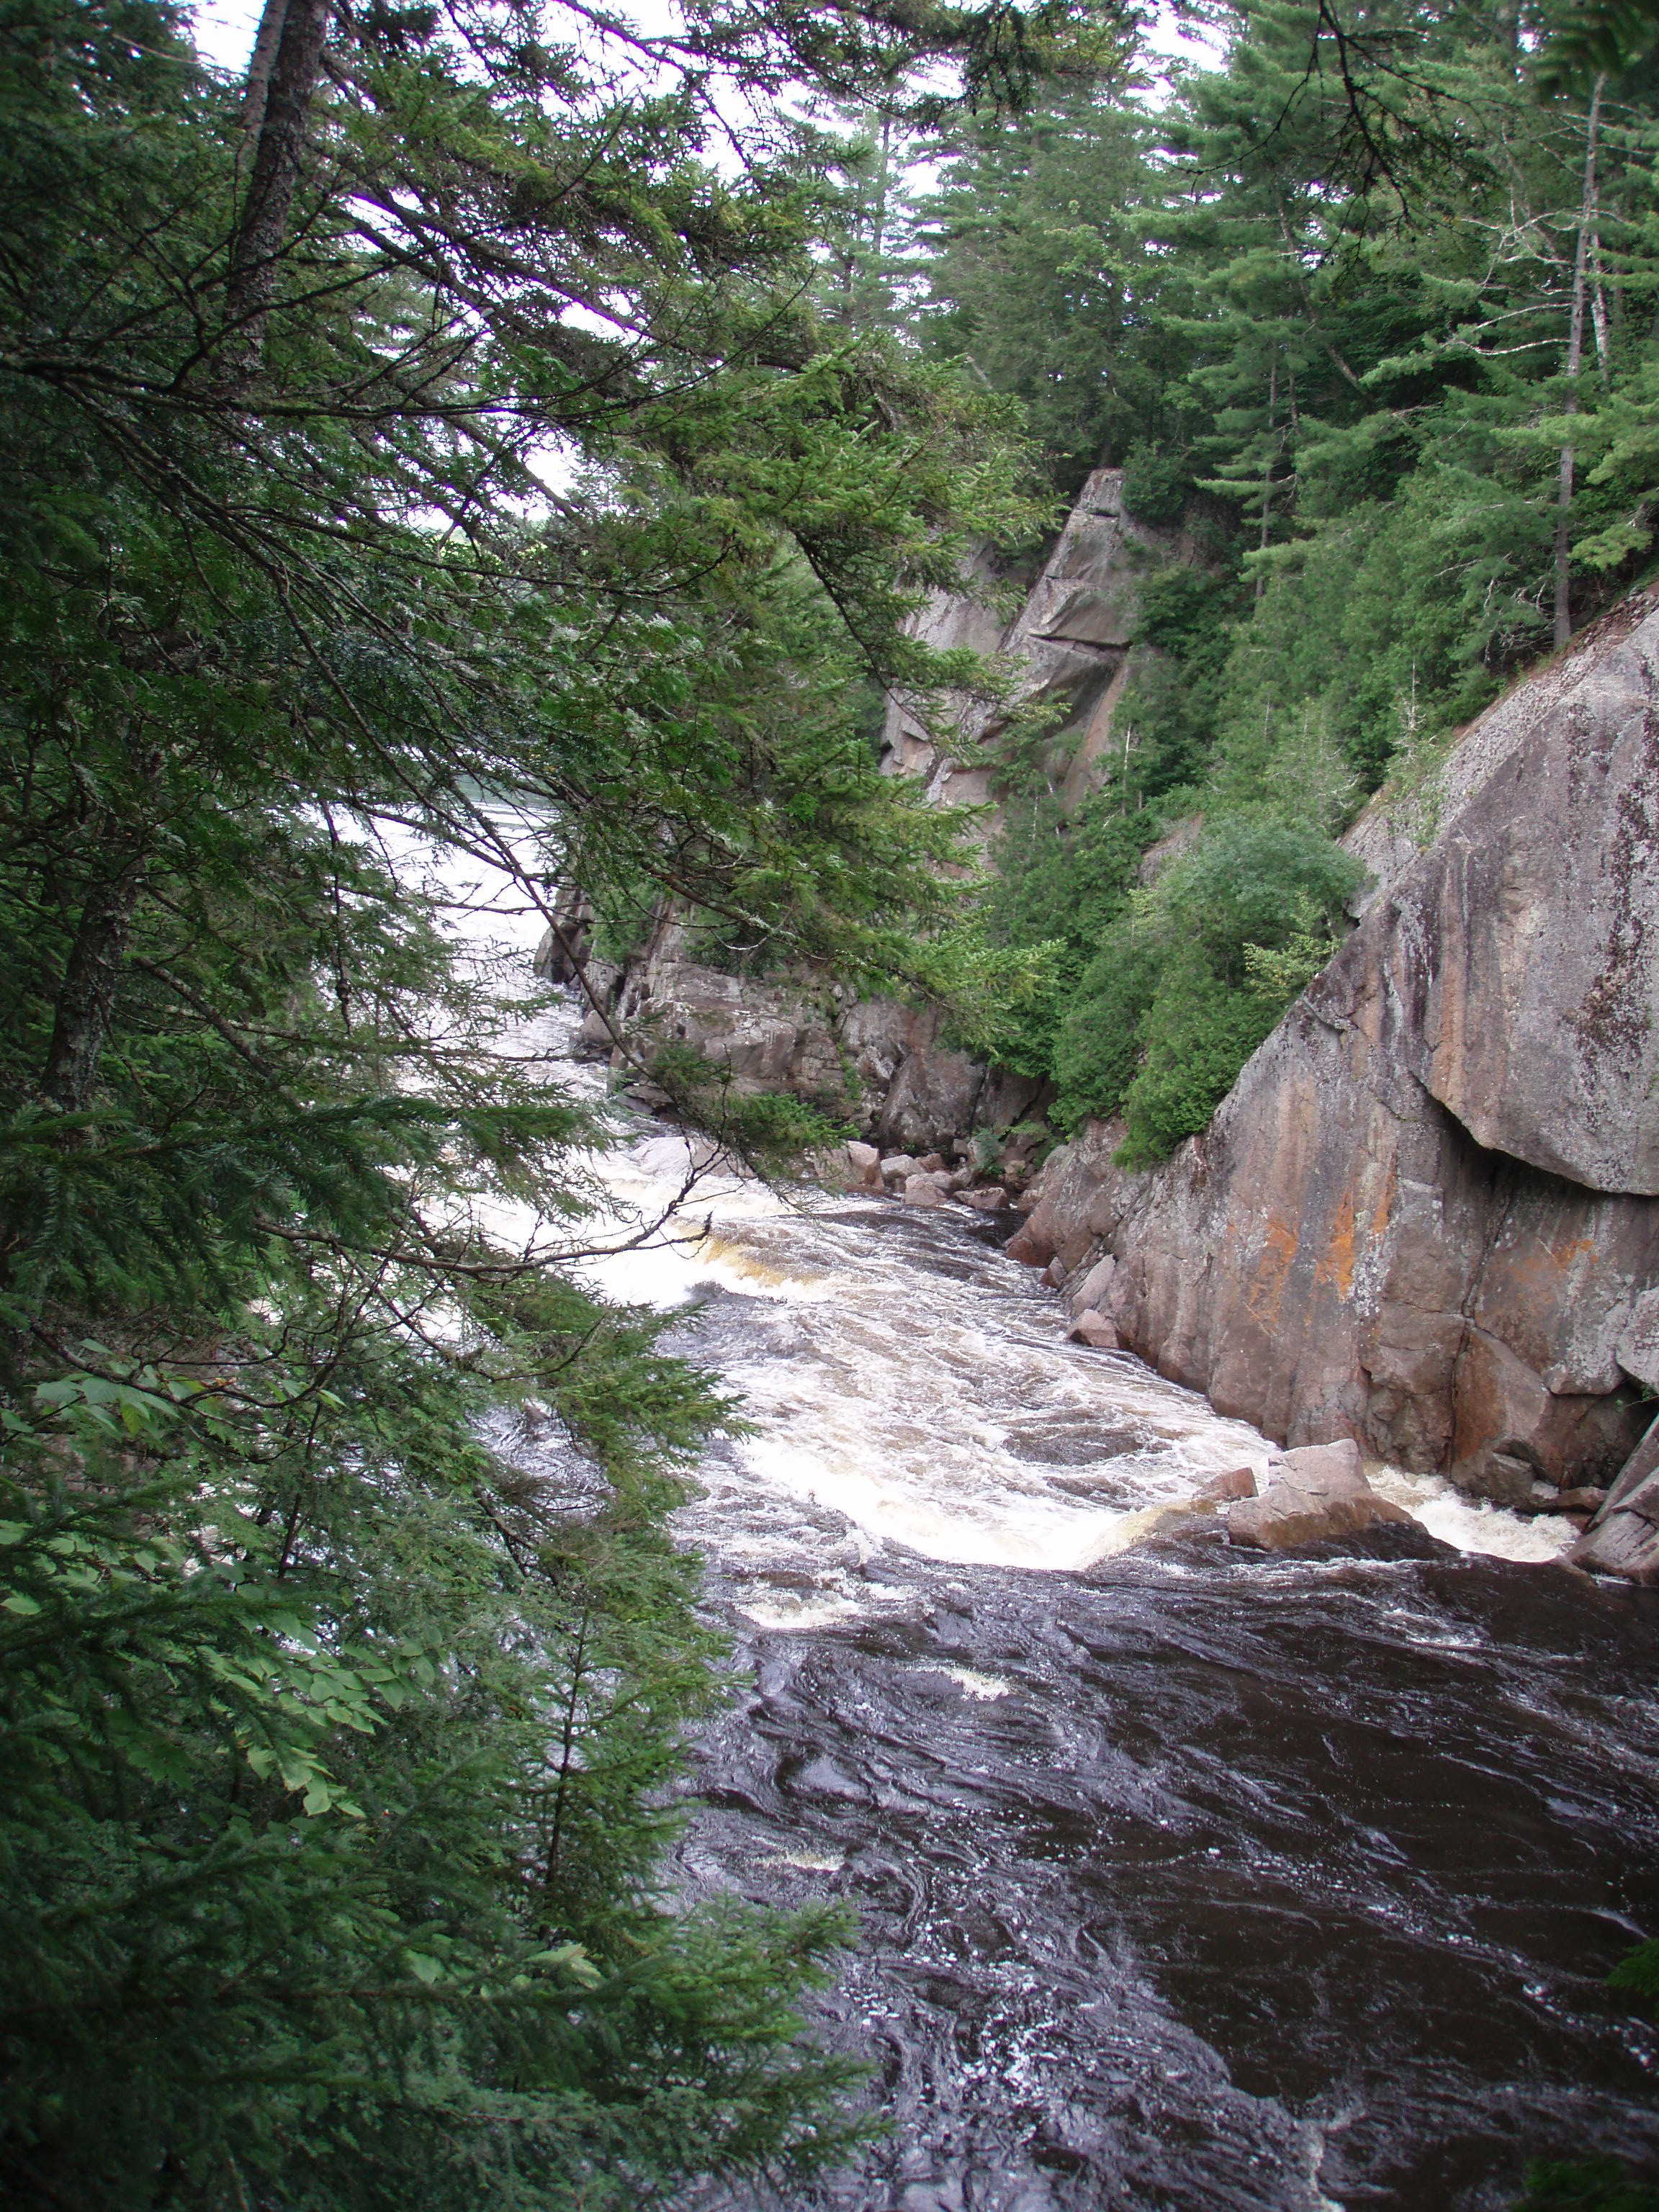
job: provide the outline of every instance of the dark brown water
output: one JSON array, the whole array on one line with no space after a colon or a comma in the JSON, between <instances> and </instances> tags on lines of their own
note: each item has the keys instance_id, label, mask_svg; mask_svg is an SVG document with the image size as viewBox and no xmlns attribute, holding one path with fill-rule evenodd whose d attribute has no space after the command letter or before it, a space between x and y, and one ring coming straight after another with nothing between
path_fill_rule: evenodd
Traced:
<instances>
[{"instance_id":1,"label":"dark brown water","mask_svg":"<svg viewBox=\"0 0 1659 2212\"><path fill-rule=\"evenodd\" d=\"M746 1382L783 1437L717 1455L690 1527L754 1684L697 1747L702 1810L682 1855L691 1887L783 1902L832 1895L856 1906L865 1938L821 2019L830 2039L874 2062L871 2094L893 2131L853 2169L791 2203L869 2212L1047 2212L1047 2208L1393 2208L1401 2212L1507 2205L1529 2157L1608 2149L1659 2172L1658 2037L1602 1988L1606 1971L1658 1922L1659 1599L1538 1565L1419 1542L1424 1557L1272 1561L1230 1552L1218 1529L1164 1536L1073 1571L924 1556L789 1479L768 1480L769 1451L809 1452L825 1432L824 1349L845 1322L823 1289L828 1244L915 1285L916 1350L891 1330L892 1395L938 1355L926 1317L974 1301L981 1327L1007 1327L1000 1389L1018 1382L1025 1328L1056 1345L1054 1310L964 1219L868 1210L728 1234L777 1277L781 1240L799 1235L811 1303L734 1292L732 1250L682 1340ZM1021 1402L1014 1443L1042 1447L1044 1474L1125 1505L1123 1464L1158 1465L1145 1394L1170 1389L1127 1363L1117 1431L1096 1403Z\"/></svg>"}]
</instances>

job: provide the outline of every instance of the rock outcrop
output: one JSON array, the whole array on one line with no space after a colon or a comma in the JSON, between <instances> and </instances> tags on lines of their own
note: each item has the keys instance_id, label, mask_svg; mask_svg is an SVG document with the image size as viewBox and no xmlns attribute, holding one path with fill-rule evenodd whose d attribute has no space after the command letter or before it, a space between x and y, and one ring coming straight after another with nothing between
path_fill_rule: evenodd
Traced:
<instances>
[{"instance_id":1,"label":"rock outcrop","mask_svg":"<svg viewBox=\"0 0 1659 2212\"><path fill-rule=\"evenodd\" d=\"M887 999L860 1000L838 987L821 992L720 972L680 957L672 933L661 933L656 945L623 966L588 959L579 964L590 1008L579 1030L578 1052L623 1066L621 1042L644 1066L665 1046L683 1045L722 1072L738 1096L780 1091L800 1097L853 1124L885 1149L927 1153L977 1127L1006 1131L1039 1111L1047 1094L1042 1084L974 1060L944 1039L940 1014ZM538 954L538 969L552 981L572 980L561 943L550 936Z\"/></svg>"},{"instance_id":2,"label":"rock outcrop","mask_svg":"<svg viewBox=\"0 0 1659 2212\"><path fill-rule=\"evenodd\" d=\"M1570 1563L1595 1571L1619 1574L1644 1583L1659 1584L1659 1420L1656 1420L1632 1456L1578 1542L1568 1555Z\"/></svg>"},{"instance_id":3,"label":"rock outcrop","mask_svg":"<svg viewBox=\"0 0 1659 2212\"><path fill-rule=\"evenodd\" d=\"M1372 1454L1523 1508L1617 1474L1645 1425L1638 1389L1659 1375L1659 592L1631 599L1465 732L1426 799L1370 809L1348 841L1376 876L1352 936L1249 1062L1206 1132L1150 1174L1115 1167L1119 1129L1091 1123L1043 1169L1021 1255L1043 1265L1057 1256L1085 1303L1158 1369L1290 1443L1346 1434ZM1434 834L1420 843L1413 830L1432 808Z\"/></svg>"},{"instance_id":4,"label":"rock outcrop","mask_svg":"<svg viewBox=\"0 0 1659 2212\"><path fill-rule=\"evenodd\" d=\"M1230 1542L1266 1550L1289 1551L1356 1534L1382 1524L1411 1525L1413 1517L1402 1508L1373 1492L1363 1472L1358 1449L1350 1440L1294 1449L1270 1468L1267 1484L1259 1495L1247 1496L1228 1507L1226 1526Z\"/></svg>"},{"instance_id":5,"label":"rock outcrop","mask_svg":"<svg viewBox=\"0 0 1659 2212\"><path fill-rule=\"evenodd\" d=\"M1045 743L1045 765L1066 805L1074 807L1092 787L1111 745L1116 709L1128 680L1139 581L1149 566L1167 562L1177 550L1174 537L1134 520L1123 504L1124 471L1103 467L1090 475L1058 540L1012 617L1005 620L984 598L938 594L920 620L918 635L937 647L965 647L1009 663L1017 673L1008 697L994 704L964 702L947 741L898 700L890 706L884 736L884 763L893 772L921 776L935 804L981 805L995 799L994 775L977 759L1014 711L1036 703L1059 709ZM984 592L1027 581L1016 573L1004 579L981 574L972 580Z\"/></svg>"}]
</instances>

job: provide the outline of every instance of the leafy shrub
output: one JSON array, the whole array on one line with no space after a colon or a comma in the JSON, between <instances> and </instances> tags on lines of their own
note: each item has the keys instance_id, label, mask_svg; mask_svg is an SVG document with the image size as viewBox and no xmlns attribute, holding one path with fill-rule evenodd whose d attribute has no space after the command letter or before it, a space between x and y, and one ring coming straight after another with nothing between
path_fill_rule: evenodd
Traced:
<instances>
[{"instance_id":1,"label":"leafy shrub","mask_svg":"<svg viewBox=\"0 0 1659 2212\"><path fill-rule=\"evenodd\" d=\"M1054 1067L1059 1092L1055 1112L1067 1127L1089 1115L1109 1115L1118 1111L1139 1068L1142 1052L1142 1023L1156 996L1164 960L1164 947L1147 929L1124 921L1107 933L1066 1014L1054 1047Z\"/></svg>"},{"instance_id":2,"label":"leafy shrub","mask_svg":"<svg viewBox=\"0 0 1659 2212\"><path fill-rule=\"evenodd\" d=\"M1224 819L1188 853L1171 861L1152 890L1108 933L1066 1012L1055 1050L1059 1115L1071 1124L1088 1115L1123 1113L1129 1133L1121 1157L1126 1165L1150 1165L1205 1125L1250 1054L1334 948L1344 907L1364 878L1360 866L1322 834L1265 817Z\"/></svg>"},{"instance_id":3,"label":"leafy shrub","mask_svg":"<svg viewBox=\"0 0 1659 2212\"><path fill-rule=\"evenodd\" d=\"M1202 1131L1249 1056L1275 1025L1281 1006L1254 990L1239 988L1218 974L1196 943L1178 948L1165 966L1140 1029L1146 1042L1143 1061L1123 1097L1122 1109L1128 1135L1117 1157L1125 1166L1149 1166L1167 1156L1185 1138Z\"/></svg>"},{"instance_id":4,"label":"leafy shrub","mask_svg":"<svg viewBox=\"0 0 1659 2212\"><path fill-rule=\"evenodd\" d=\"M830 1109L831 1101L811 1102L789 1093L744 1091L734 1085L729 1068L681 1042L659 1048L649 1059L650 1076L668 1094L678 1113L743 1161L769 1173L799 1170L806 1156L816 1149L843 1142L855 1132Z\"/></svg>"},{"instance_id":5,"label":"leafy shrub","mask_svg":"<svg viewBox=\"0 0 1659 2212\"><path fill-rule=\"evenodd\" d=\"M1583 2160L1535 2163L1528 2171L1527 2194L1516 2203L1513 2212L1659 2212L1659 2185L1634 2178L1615 2159L1598 2157Z\"/></svg>"}]
</instances>

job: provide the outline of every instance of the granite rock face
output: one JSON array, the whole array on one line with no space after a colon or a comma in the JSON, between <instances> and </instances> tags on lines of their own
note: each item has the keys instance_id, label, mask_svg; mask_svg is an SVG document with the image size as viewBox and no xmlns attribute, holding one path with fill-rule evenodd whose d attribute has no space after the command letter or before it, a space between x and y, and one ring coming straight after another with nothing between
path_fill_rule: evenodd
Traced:
<instances>
[{"instance_id":1,"label":"granite rock face","mask_svg":"<svg viewBox=\"0 0 1659 2212\"><path fill-rule=\"evenodd\" d=\"M1140 580L1146 569L1179 551L1176 537L1137 521L1125 509L1121 468L1103 468L1091 473L1054 549L1035 576L975 574L969 580L982 590L1000 583L1027 586L1022 605L1006 620L981 599L938 593L916 625L920 636L939 647L963 646L1011 661L1019 672L1010 697L994 705L963 702L957 720L959 736L948 747L899 700L890 705L883 741L884 763L891 771L921 776L936 804L984 805L996 797L994 771L969 761L994 738L1014 709L1039 703L1061 709L1046 744L1045 763L1067 809L1075 807L1095 785L1112 744L1115 711L1127 683Z\"/></svg>"},{"instance_id":2,"label":"granite rock face","mask_svg":"<svg viewBox=\"0 0 1659 2212\"><path fill-rule=\"evenodd\" d=\"M800 1097L854 1124L888 1152L927 1152L976 1127L1007 1128L1041 1109L1044 1086L1005 1070L989 1069L941 1041L941 1016L887 999L860 1000L845 992L810 993L792 986L727 975L682 958L670 935L623 967L588 959L574 968L561 941L550 935L538 956L538 971L555 982L578 981L590 1004L579 1034L579 1051L623 1066L622 1042L645 1063L665 1045L684 1045L725 1071L738 1095L781 1092Z\"/></svg>"},{"instance_id":3,"label":"granite rock face","mask_svg":"<svg viewBox=\"0 0 1659 2212\"><path fill-rule=\"evenodd\" d=\"M1116 1127L1091 1123L1046 1166L1023 1235L1030 1249L1089 1272L1089 1304L1100 1304L1099 1261L1115 1260L1102 1309L1127 1347L1290 1443L1346 1434L1372 1454L1522 1507L1618 1473L1644 1426L1637 1388L1659 1368L1659 593L1627 602L1465 732L1441 775L1433 836L1419 844L1407 809L1370 809L1349 841L1376 877L1354 933L1247 1066L1206 1133L1150 1174L1115 1168Z\"/></svg>"}]
</instances>

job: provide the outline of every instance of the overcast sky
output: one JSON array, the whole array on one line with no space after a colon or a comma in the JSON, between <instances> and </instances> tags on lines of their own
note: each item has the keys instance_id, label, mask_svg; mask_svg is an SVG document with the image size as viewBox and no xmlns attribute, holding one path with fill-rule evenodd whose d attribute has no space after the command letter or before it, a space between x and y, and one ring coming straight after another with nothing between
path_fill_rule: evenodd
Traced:
<instances>
[{"instance_id":1,"label":"overcast sky","mask_svg":"<svg viewBox=\"0 0 1659 2212\"><path fill-rule=\"evenodd\" d=\"M194 11L196 42L200 53L228 71L241 72L251 52L264 0L203 0ZM1148 42L1153 52L1203 63L1220 58L1212 41L1195 41L1178 32L1167 14L1163 11ZM648 0L627 10L636 21L666 16L667 8Z\"/></svg>"}]
</instances>

